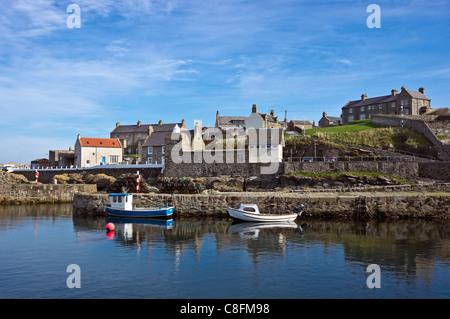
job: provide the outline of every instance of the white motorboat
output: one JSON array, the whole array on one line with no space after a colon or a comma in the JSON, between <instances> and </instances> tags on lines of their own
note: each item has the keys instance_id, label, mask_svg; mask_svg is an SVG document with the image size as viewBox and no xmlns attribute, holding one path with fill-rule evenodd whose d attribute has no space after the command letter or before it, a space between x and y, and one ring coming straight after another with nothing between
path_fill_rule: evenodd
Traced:
<instances>
[{"instance_id":1,"label":"white motorboat","mask_svg":"<svg viewBox=\"0 0 450 319\"><path fill-rule=\"evenodd\" d=\"M299 207L294 209L293 213L261 213L259 210L258 205L254 204L240 204L239 208L228 208L228 213L232 218L244 221L261 222L290 222L294 221L297 217L303 214L311 215L304 210L304 205L300 205Z\"/></svg>"}]
</instances>

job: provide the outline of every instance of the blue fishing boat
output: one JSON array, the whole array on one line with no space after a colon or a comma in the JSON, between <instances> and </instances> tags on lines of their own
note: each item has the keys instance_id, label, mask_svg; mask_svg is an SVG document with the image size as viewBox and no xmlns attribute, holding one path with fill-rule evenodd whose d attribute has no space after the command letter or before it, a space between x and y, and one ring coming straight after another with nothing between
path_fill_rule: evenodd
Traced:
<instances>
[{"instance_id":1,"label":"blue fishing boat","mask_svg":"<svg viewBox=\"0 0 450 319\"><path fill-rule=\"evenodd\" d=\"M111 193L113 194L109 194L110 204L106 205L105 208L109 216L114 217L142 218L164 218L171 217L175 208L167 206L151 207L133 207L133 194Z\"/></svg>"}]
</instances>

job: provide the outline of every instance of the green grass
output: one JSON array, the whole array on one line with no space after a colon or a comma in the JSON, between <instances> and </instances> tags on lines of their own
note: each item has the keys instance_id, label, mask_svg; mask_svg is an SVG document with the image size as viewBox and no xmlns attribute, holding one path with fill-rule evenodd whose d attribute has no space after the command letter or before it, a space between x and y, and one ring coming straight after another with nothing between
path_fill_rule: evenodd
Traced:
<instances>
[{"instance_id":1,"label":"green grass","mask_svg":"<svg viewBox=\"0 0 450 319\"><path fill-rule=\"evenodd\" d=\"M352 122L347 125L328 127L321 128L317 128L306 130L306 134L312 136L317 136L318 133L332 133L353 132L357 132L371 130L385 127L378 125L372 123L370 119L366 120L358 120Z\"/></svg>"},{"instance_id":2,"label":"green grass","mask_svg":"<svg viewBox=\"0 0 450 319\"><path fill-rule=\"evenodd\" d=\"M432 145L430 141L423 135L419 133L406 128L396 127L386 127L374 124L369 120L364 120L354 121L347 125L306 130L306 135L318 138L326 141L338 143L344 143L354 145L359 145L376 148L380 148L388 144L392 144L395 149L406 150L425 148Z\"/></svg>"}]
</instances>

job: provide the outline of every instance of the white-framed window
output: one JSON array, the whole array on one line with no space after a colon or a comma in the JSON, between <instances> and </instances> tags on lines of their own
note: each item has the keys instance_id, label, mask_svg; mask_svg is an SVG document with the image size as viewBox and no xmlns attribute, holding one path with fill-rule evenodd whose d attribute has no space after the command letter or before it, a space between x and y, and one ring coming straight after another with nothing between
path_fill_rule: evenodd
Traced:
<instances>
[{"instance_id":1,"label":"white-framed window","mask_svg":"<svg viewBox=\"0 0 450 319\"><path fill-rule=\"evenodd\" d=\"M149 157L147 160L147 164L152 164L153 162L152 157Z\"/></svg>"},{"instance_id":2,"label":"white-framed window","mask_svg":"<svg viewBox=\"0 0 450 319\"><path fill-rule=\"evenodd\" d=\"M351 107L349 110L350 115L352 112L353 114L353 109Z\"/></svg>"},{"instance_id":3,"label":"white-framed window","mask_svg":"<svg viewBox=\"0 0 450 319\"><path fill-rule=\"evenodd\" d=\"M142 137L142 133L138 133L137 135L139 139L140 138Z\"/></svg>"},{"instance_id":4,"label":"white-framed window","mask_svg":"<svg viewBox=\"0 0 450 319\"><path fill-rule=\"evenodd\" d=\"M162 154L166 153L165 152L165 146L162 146Z\"/></svg>"},{"instance_id":5,"label":"white-framed window","mask_svg":"<svg viewBox=\"0 0 450 319\"><path fill-rule=\"evenodd\" d=\"M363 111L364 111L364 106L361 106L360 110Z\"/></svg>"},{"instance_id":6,"label":"white-framed window","mask_svg":"<svg viewBox=\"0 0 450 319\"><path fill-rule=\"evenodd\" d=\"M409 109L408 108L404 108L404 114L407 115L409 114Z\"/></svg>"},{"instance_id":7,"label":"white-framed window","mask_svg":"<svg viewBox=\"0 0 450 319\"><path fill-rule=\"evenodd\" d=\"M392 107L395 107L396 105L395 101L394 103L393 101L391 104Z\"/></svg>"},{"instance_id":8,"label":"white-framed window","mask_svg":"<svg viewBox=\"0 0 450 319\"><path fill-rule=\"evenodd\" d=\"M382 109L382 105L380 103L379 107L380 111Z\"/></svg>"},{"instance_id":9,"label":"white-framed window","mask_svg":"<svg viewBox=\"0 0 450 319\"><path fill-rule=\"evenodd\" d=\"M363 113L360 117L361 120L365 120L366 118L364 114Z\"/></svg>"},{"instance_id":10,"label":"white-framed window","mask_svg":"<svg viewBox=\"0 0 450 319\"><path fill-rule=\"evenodd\" d=\"M349 117L349 122L350 122L354 121L354 117L352 116Z\"/></svg>"},{"instance_id":11,"label":"white-framed window","mask_svg":"<svg viewBox=\"0 0 450 319\"><path fill-rule=\"evenodd\" d=\"M110 156L110 163L113 164L117 164L119 161L119 156L115 155L111 155L113 156Z\"/></svg>"},{"instance_id":12,"label":"white-framed window","mask_svg":"<svg viewBox=\"0 0 450 319\"><path fill-rule=\"evenodd\" d=\"M149 155L153 154L153 147L148 147L148 153Z\"/></svg>"}]
</instances>

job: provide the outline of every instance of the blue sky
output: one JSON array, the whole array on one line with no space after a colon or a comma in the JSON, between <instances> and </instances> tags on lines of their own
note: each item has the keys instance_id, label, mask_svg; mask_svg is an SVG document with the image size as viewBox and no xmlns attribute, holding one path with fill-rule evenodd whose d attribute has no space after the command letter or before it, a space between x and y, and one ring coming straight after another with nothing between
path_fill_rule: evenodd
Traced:
<instances>
[{"instance_id":1,"label":"blue sky","mask_svg":"<svg viewBox=\"0 0 450 319\"><path fill-rule=\"evenodd\" d=\"M233 0L103 0L5 0L0 15L0 163L11 161L27 163L34 159L48 156L48 150L73 148L77 133L89 137L108 137L116 122L123 124L170 122L178 122L184 119L189 127L193 127L194 120L202 119L204 125L214 125L216 111L223 115L250 115L252 104L257 104L260 111L269 112L272 108L282 119L286 109L289 119L319 120L324 111L333 116L339 116L343 105L349 100L357 100L364 92L370 97L390 94L391 89L405 87L412 90L424 86L426 95L432 99L432 107L448 107L450 92L450 1L446 0L372 0L368 1L332 0L279 0L255 1ZM373 3L381 7L381 29L367 28L367 6ZM69 15L66 11L69 4L78 4L81 10L81 28L68 29L66 22Z\"/></svg>"}]
</instances>

